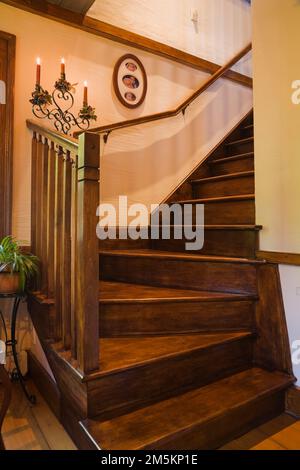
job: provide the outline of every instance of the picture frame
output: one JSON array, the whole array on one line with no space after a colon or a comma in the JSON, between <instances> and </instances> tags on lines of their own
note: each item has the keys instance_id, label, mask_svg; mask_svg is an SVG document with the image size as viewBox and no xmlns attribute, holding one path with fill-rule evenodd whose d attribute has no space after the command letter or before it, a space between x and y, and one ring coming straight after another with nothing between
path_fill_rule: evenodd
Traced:
<instances>
[{"instance_id":1,"label":"picture frame","mask_svg":"<svg viewBox=\"0 0 300 470\"><path fill-rule=\"evenodd\" d=\"M146 97L148 84L147 81L147 75L144 67L139 58L131 54L125 54L117 62L114 68L113 79L113 84L115 93L120 102L126 107L132 109L136 108L142 105Z\"/></svg>"}]
</instances>

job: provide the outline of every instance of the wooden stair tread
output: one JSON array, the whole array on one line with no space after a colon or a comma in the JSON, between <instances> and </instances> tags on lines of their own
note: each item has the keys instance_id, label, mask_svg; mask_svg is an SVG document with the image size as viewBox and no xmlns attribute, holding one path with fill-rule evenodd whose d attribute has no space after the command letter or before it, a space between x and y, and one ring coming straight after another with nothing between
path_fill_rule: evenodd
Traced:
<instances>
[{"instance_id":1,"label":"wooden stair tread","mask_svg":"<svg viewBox=\"0 0 300 470\"><path fill-rule=\"evenodd\" d=\"M228 174L203 178L191 181L191 184L198 184L210 182L215 182L239 178L247 177L252 176L254 177L254 171L247 171L243 172L231 173Z\"/></svg>"},{"instance_id":2,"label":"wooden stair tread","mask_svg":"<svg viewBox=\"0 0 300 470\"><path fill-rule=\"evenodd\" d=\"M293 383L293 379L289 376L276 372L270 372L257 368L253 368L205 386L136 411L107 421L99 421L95 419L88 419L81 423L86 432L101 450L136 450L146 448L155 448L167 441L173 436L183 433L192 428L208 422L216 418L229 413L240 406L256 400L260 397L270 395L278 391L283 390Z\"/></svg>"},{"instance_id":3,"label":"wooden stair tread","mask_svg":"<svg viewBox=\"0 0 300 470\"><path fill-rule=\"evenodd\" d=\"M184 225L161 225L158 227L168 227L172 228L177 227L191 227L194 229L197 227L204 227L205 230L220 230L241 231L247 231L251 230L255 231L259 231L263 229L262 225L247 224L241 225L228 224L210 225L197 225L195 224L191 226L189 225L182 226Z\"/></svg>"},{"instance_id":4,"label":"wooden stair tread","mask_svg":"<svg viewBox=\"0 0 300 470\"><path fill-rule=\"evenodd\" d=\"M254 141L254 136L250 136L252 137L243 138L235 141L230 142L225 145L230 146L241 144L249 143L253 141Z\"/></svg>"},{"instance_id":5,"label":"wooden stair tread","mask_svg":"<svg viewBox=\"0 0 300 470\"><path fill-rule=\"evenodd\" d=\"M104 281L100 281L99 288L100 304L115 303L144 303L167 302L174 301L178 302L195 301L195 302L202 301L208 302L221 301L231 301L254 300L258 299L255 295L239 294L234 294L221 292L201 291L156 287L145 285Z\"/></svg>"},{"instance_id":6,"label":"wooden stair tread","mask_svg":"<svg viewBox=\"0 0 300 470\"><path fill-rule=\"evenodd\" d=\"M242 331L244 332L235 332L206 334L181 335L138 337L112 338L102 338L99 340L100 346L100 367L98 371L87 376L85 380L93 380L97 377L111 374L145 365L160 360L189 353L196 350L206 349L213 346L240 340L251 337L254 333Z\"/></svg>"},{"instance_id":7,"label":"wooden stair tread","mask_svg":"<svg viewBox=\"0 0 300 470\"><path fill-rule=\"evenodd\" d=\"M222 164L228 162L251 158L254 158L254 152L249 152L241 154L227 157L223 157L221 158L215 159L209 162L210 165L218 164Z\"/></svg>"},{"instance_id":8,"label":"wooden stair tread","mask_svg":"<svg viewBox=\"0 0 300 470\"><path fill-rule=\"evenodd\" d=\"M101 251L100 254L102 256L112 256L119 257L117 256L128 257L136 257L157 258L173 260L191 261L223 263L234 263L261 264L266 263L262 260L243 258L226 257L218 256L203 255L193 254L189 254L182 252L171 252L156 250L146 249L132 250L109 250Z\"/></svg>"},{"instance_id":9,"label":"wooden stair tread","mask_svg":"<svg viewBox=\"0 0 300 470\"><path fill-rule=\"evenodd\" d=\"M191 204L200 203L198 204L205 203L212 203L227 202L231 202L249 200L254 200L256 195L252 194L247 194L245 195L225 196L219 197L205 198L195 199L191 199L176 201L174 201L170 204Z\"/></svg>"}]
</instances>

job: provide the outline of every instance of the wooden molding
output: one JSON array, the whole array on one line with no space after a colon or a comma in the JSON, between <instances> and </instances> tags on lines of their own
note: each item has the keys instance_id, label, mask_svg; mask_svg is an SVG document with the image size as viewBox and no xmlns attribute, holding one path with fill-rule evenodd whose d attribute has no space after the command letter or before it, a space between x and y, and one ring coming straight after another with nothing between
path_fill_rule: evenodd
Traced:
<instances>
[{"instance_id":1,"label":"wooden molding","mask_svg":"<svg viewBox=\"0 0 300 470\"><path fill-rule=\"evenodd\" d=\"M300 254L287 253L279 252L265 251L259 250L261 251L257 251L256 255L258 259L262 259L267 261L271 263L280 264L291 265L300 266Z\"/></svg>"},{"instance_id":2,"label":"wooden molding","mask_svg":"<svg viewBox=\"0 0 300 470\"><path fill-rule=\"evenodd\" d=\"M4 122L0 124L4 126L5 132L4 152L0 157L1 161L0 162L1 187L0 191L1 195L1 202L5 210L0 210L0 237L11 234L12 226L12 197L13 175L13 134L14 112L14 93L15 71L15 61L16 39L15 35L0 31L0 39L7 41L7 74L5 82L6 82L6 103L5 107Z\"/></svg>"},{"instance_id":3,"label":"wooden molding","mask_svg":"<svg viewBox=\"0 0 300 470\"><path fill-rule=\"evenodd\" d=\"M290 413L298 418L300 418L300 388L296 386L294 386L287 390L286 395L286 410L289 414Z\"/></svg>"},{"instance_id":4,"label":"wooden molding","mask_svg":"<svg viewBox=\"0 0 300 470\"><path fill-rule=\"evenodd\" d=\"M28 368L29 374L36 386L39 391L57 418L60 420L60 393L56 383L52 378L47 371L36 357L31 351L28 351Z\"/></svg>"},{"instance_id":5,"label":"wooden molding","mask_svg":"<svg viewBox=\"0 0 300 470\"><path fill-rule=\"evenodd\" d=\"M160 56L192 68L214 74L221 66L214 63L175 48L143 36L78 13L65 9L57 5L54 5L42 0L2 0L2 2L9 5L59 22L107 39ZM253 87L253 82L252 78L231 70L228 70L224 76L229 79L249 87Z\"/></svg>"}]
</instances>

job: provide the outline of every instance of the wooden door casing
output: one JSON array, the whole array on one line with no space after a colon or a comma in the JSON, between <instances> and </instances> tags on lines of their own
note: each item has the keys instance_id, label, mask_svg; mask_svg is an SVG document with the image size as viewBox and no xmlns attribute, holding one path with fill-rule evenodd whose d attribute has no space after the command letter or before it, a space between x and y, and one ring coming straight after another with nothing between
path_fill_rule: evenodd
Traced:
<instances>
[{"instance_id":1,"label":"wooden door casing","mask_svg":"<svg viewBox=\"0 0 300 470\"><path fill-rule=\"evenodd\" d=\"M16 38L14 35L0 31L0 80L5 83L6 95L5 104L0 104L0 239L4 236L10 234L12 229L12 179L13 157L13 121L14 99L15 58L15 50Z\"/></svg>"}]
</instances>

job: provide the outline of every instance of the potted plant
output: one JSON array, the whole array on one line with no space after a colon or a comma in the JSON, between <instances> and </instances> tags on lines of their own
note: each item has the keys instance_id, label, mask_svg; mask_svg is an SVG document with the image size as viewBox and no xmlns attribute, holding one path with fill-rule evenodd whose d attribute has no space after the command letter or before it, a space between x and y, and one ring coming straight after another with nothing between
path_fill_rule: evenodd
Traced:
<instances>
[{"instance_id":1,"label":"potted plant","mask_svg":"<svg viewBox=\"0 0 300 470\"><path fill-rule=\"evenodd\" d=\"M24 292L26 287L27 281L38 273L39 269L38 265L39 261L37 257L22 250L20 243L11 236L6 236L0 243L0 294L10 294L20 292Z\"/></svg>"}]
</instances>

